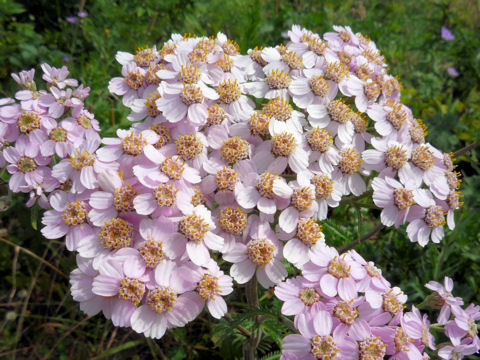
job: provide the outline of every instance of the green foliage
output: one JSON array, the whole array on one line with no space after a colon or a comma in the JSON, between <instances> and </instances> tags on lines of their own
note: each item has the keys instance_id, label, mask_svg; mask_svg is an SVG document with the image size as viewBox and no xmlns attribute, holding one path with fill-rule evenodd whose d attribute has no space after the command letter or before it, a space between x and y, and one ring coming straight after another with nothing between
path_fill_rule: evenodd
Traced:
<instances>
[{"instance_id":1,"label":"green foliage","mask_svg":"<svg viewBox=\"0 0 480 360\"><path fill-rule=\"evenodd\" d=\"M112 136L117 128L128 126L127 111L107 89L109 79L120 74L121 67L115 60L116 50L134 52L140 45L160 46L173 32L211 35L220 30L239 43L242 52L257 45L268 46L284 42L281 33L296 23L320 33L330 31L333 24L348 25L372 38L384 54L393 74L400 78L404 87L402 101L412 108L414 114L429 126L428 141L444 151L455 151L480 139L480 48L478 10L473 1L420 0L393 1L367 0L323 1L286 0L171 0L91 1L0 0L0 96L11 96L15 88L9 74L47 62L55 66L68 65L73 76L92 88L87 105L101 123L103 136ZM247 309L242 286L227 298L231 320L216 320L206 314L184 328L170 331L160 340L148 340L130 330L116 329L102 315L87 319L70 297L68 281L33 257L1 242L0 249L0 270L3 282L0 286L0 355L15 358L40 358L45 357L65 359L103 358L164 359L242 359L245 336L237 327L242 327L253 334L262 334L257 353L263 359L278 359L281 338L291 331L280 316L281 303L270 290L261 291L259 309ZM409 242L403 229L386 228L355 248L364 257L375 262L389 280L407 292L411 303L419 303L428 293L423 286L429 280L441 281L446 274L455 279L454 294L480 304L480 227L478 222L480 182L478 149L458 157L458 169L464 176L462 188L465 204L456 215L456 230L447 232L441 244L429 244L425 249ZM44 240L36 230L41 213L27 210L21 197L12 197L6 184L0 185L0 235L37 255L67 274L75 267L74 254L67 252L62 242ZM340 249L376 227L380 211L349 203L332 211L332 216L322 223L327 243ZM73 24L67 22L65 17L77 14L82 5L89 15ZM441 40L440 32L441 25L449 27L455 35L455 41ZM447 67L455 67L460 75L452 78L447 72ZM290 266L288 274L295 276L299 272ZM252 319L257 316L261 318L260 325Z\"/></svg>"}]
</instances>

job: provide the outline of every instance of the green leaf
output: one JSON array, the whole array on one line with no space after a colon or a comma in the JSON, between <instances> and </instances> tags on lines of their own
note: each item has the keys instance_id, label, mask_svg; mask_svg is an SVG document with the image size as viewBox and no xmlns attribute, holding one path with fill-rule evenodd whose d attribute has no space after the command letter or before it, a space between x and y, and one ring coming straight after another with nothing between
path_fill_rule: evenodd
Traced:
<instances>
[{"instance_id":1,"label":"green leaf","mask_svg":"<svg viewBox=\"0 0 480 360\"><path fill-rule=\"evenodd\" d=\"M140 344L141 343L140 339L135 341L130 341L118 346L112 348L96 357L95 359L100 359L108 357L116 354L127 349L134 347Z\"/></svg>"}]
</instances>

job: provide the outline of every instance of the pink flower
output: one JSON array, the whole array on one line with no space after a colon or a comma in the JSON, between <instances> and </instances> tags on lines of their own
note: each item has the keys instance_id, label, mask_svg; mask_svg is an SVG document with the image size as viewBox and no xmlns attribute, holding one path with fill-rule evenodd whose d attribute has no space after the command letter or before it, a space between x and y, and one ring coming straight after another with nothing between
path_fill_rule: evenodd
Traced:
<instances>
[{"instance_id":1,"label":"pink flower","mask_svg":"<svg viewBox=\"0 0 480 360\"><path fill-rule=\"evenodd\" d=\"M125 327L130 326L130 319L144 297L147 288L145 283L148 279L144 274L145 270L142 266L138 266L138 261L135 261L135 255L130 253L129 249L122 249L116 253L106 257L99 265L98 269L99 273L93 280L92 287L92 292L97 295L105 297L111 297L109 307L103 311L107 318L111 317L114 326ZM128 254L123 254L122 250L128 250Z\"/></svg>"},{"instance_id":2,"label":"pink flower","mask_svg":"<svg viewBox=\"0 0 480 360\"><path fill-rule=\"evenodd\" d=\"M80 195L68 194L62 191L58 191L50 196L50 204L53 209L45 212L41 222L46 226L41 229L42 235L49 239L57 239L66 235L66 246L69 251L75 251L81 239L86 238L96 238L94 231L88 221L87 213L89 209L87 201L89 197L88 191Z\"/></svg>"},{"instance_id":3,"label":"pink flower","mask_svg":"<svg viewBox=\"0 0 480 360\"><path fill-rule=\"evenodd\" d=\"M435 243L439 243L444 235L445 213L445 209L436 203L432 196L427 190L422 190L423 196L415 198L419 205L413 205L408 215L407 219L410 223L407 227L407 233L411 242L418 242L421 246L425 246L430 240Z\"/></svg>"},{"instance_id":4,"label":"pink flower","mask_svg":"<svg viewBox=\"0 0 480 360\"><path fill-rule=\"evenodd\" d=\"M96 191L91 194L90 197L89 203L92 208L88 214L90 221L96 226L100 226L105 222L117 217L119 213L129 213L134 211L134 198L139 192L138 186L135 186L135 179L125 181L119 176L118 172L107 170L98 175L99 187L104 191Z\"/></svg>"},{"instance_id":5,"label":"pink flower","mask_svg":"<svg viewBox=\"0 0 480 360\"><path fill-rule=\"evenodd\" d=\"M54 86L51 86L49 90L51 94L42 95L39 99L39 104L47 108L48 108L48 115L56 119L62 116L69 108L76 107L83 107L83 101L73 96L73 93L71 87L65 90L61 90Z\"/></svg>"},{"instance_id":6,"label":"pink flower","mask_svg":"<svg viewBox=\"0 0 480 360\"><path fill-rule=\"evenodd\" d=\"M198 205L185 215L181 219L178 223L178 232L184 236L187 241L186 248L188 256L193 263L200 266L206 265L210 259L209 249L211 250L218 251L222 250L225 240L211 231L215 229L215 225L212 219L210 211L204 205Z\"/></svg>"},{"instance_id":7,"label":"pink flower","mask_svg":"<svg viewBox=\"0 0 480 360\"><path fill-rule=\"evenodd\" d=\"M281 240L288 240L283 249L283 256L295 266L301 269L305 263L306 263L310 260L312 255L311 250L315 248L320 248L325 245L324 235L322 231L322 227L312 218L301 218L296 225L296 232L288 234L279 231L278 235Z\"/></svg>"},{"instance_id":8,"label":"pink flower","mask_svg":"<svg viewBox=\"0 0 480 360\"><path fill-rule=\"evenodd\" d=\"M117 164L106 164L101 162L96 158L95 151L97 150L99 143L94 139L88 139L73 151L68 159L64 159L54 166L51 174L61 182L72 181L72 186L71 191L74 193L80 193L88 189L95 189L98 185L97 174L107 169L116 170Z\"/></svg>"},{"instance_id":9,"label":"pink flower","mask_svg":"<svg viewBox=\"0 0 480 360\"><path fill-rule=\"evenodd\" d=\"M308 106L313 103L318 104L326 104L334 99L338 91L338 85L334 81L325 79L323 71L317 68L311 69L304 69L303 73L306 77L300 77L293 80L289 87L289 91L292 95L293 101L296 105L302 109L307 109Z\"/></svg>"},{"instance_id":10,"label":"pink flower","mask_svg":"<svg viewBox=\"0 0 480 360\"><path fill-rule=\"evenodd\" d=\"M72 152L78 141L74 134L69 134L71 131L66 130L62 123L60 125L55 122L45 122L44 124L45 132L35 132L35 141L39 144L41 144L40 151L43 156L51 156L55 154L62 158L62 159L66 157ZM77 142L73 142L69 139L75 139Z\"/></svg>"},{"instance_id":11,"label":"pink flower","mask_svg":"<svg viewBox=\"0 0 480 360\"><path fill-rule=\"evenodd\" d=\"M352 360L358 358L358 350L356 342L350 337L343 334L339 334L333 327L333 322L331 314L323 310L319 310L315 315L301 314L299 316L298 327L301 334L288 335L283 339L282 346L282 355L287 356L290 354L295 356L299 359L331 359L338 358Z\"/></svg>"},{"instance_id":12,"label":"pink flower","mask_svg":"<svg viewBox=\"0 0 480 360\"><path fill-rule=\"evenodd\" d=\"M42 79L54 86L60 89L62 89L68 86L74 87L78 86L78 81L74 79L67 78L69 71L66 66L61 67L63 68L58 69L49 65L45 63L41 65L43 72Z\"/></svg>"},{"instance_id":13,"label":"pink flower","mask_svg":"<svg viewBox=\"0 0 480 360\"><path fill-rule=\"evenodd\" d=\"M226 246L223 253L223 257L226 261L234 263L230 269L230 275L240 284L246 283L256 274L258 282L265 288L269 288L285 279L287 272L281 261L282 255L282 245L277 239L268 222L263 222L259 220L253 220L249 235L249 240L247 244L239 243L231 243Z\"/></svg>"},{"instance_id":14,"label":"pink flower","mask_svg":"<svg viewBox=\"0 0 480 360\"><path fill-rule=\"evenodd\" d=\"M107 145L97 150L97 156L99 160L106 163L117 162L119 163L122 171L128 176L132 175L132 168L135 163L136 157L142 156L146 146L156 143L160 136L151 130L145 130L141 132L138 132L133 129L127 130L117 129L117 138L103 138L102 142Z\"/></svg>"},{"instance_id":15,"label":"pink flower","mask_svg":"<svg viewBox=\"0 0 480 360\"><path fill-rule=\"evenodd\" d=\"M351 145L343 145L339 151L339 160L336 168L332 174L332 179L336 180L343 188L343 194L348 195L351 193L357 197L366 191L366 185L359 173L364 171L361 156L359 149Z\"/></svg>"},{"instance_id":16,"label":"pink flower","mask_svg":"<svg viewBox=\"0 0 480 360\"><path fill-rule=\"evenodd\" d=\"M223 273L213 259L206 266L206 268L198 267L192 263L182 266L178 269L178 274L188 285L183 289L189 291L194 290L197 295L196 303L203 308L205 302L210 313L214 318L219 319L223 317L227 311L227 305L223 297L231 293L233 290L231 277Z\"/></svg>"},{"instance_id":17,"label":"pink flower","mask_svg":"<svg viewBox=\"0 0 480 360\"><path fill-rule=\"evenodd\" d=\"M289 166L296 173L304 170L308 167L309 153L308 148L304 139L299 132L290 130L287 124L283 123L278 123L270 132L271 140L264 142L256 147L255 152L252 159L257 165L260 170L264 170L275 169L280 175Z\"/></svg>"},{"instance_id":18,"label":"pink flower","mask_svg":"<svg viewBox=\"0 0 480 360\"><path fill-rule=\"evenodd\" d=\"M32 91L36 90L36 86L34 80L35 69L33 69L26 71L22 71L18 74L12 73L11 75L15 82L23 88Z\"/></svg>"},{"instance_id":19,"label":"pink flower","mask_svg":"<svg viewBox=\"0 0 480 360\"><path fill-rule=\"evenodd\" d=\"M320 288L325 295L333 297L338 294L341 299L347 301L356 298L358 289L356 281L365 278L365 271L362 266L358 263L347 253L339 255L336 249L326 246L311 250L311 261L305 264L303 270L303 274L309 281L319 281Z\"/></svg>"},{"instance_id":20,"label":"pink flower","mask_svg":"<svg viewBox=\"0 0 480 360\"><path fill-rule=\"evenodd\" d=\"M316 282L311 282L300 276L294 278L290 278L285 281L278 284L275 288L275 295L284 302L281 310L282 314L289 316L294 315L297 319L297 315L304 313L312 309L315 304L321 304L322 307L324 299Z\"/></svg>"},{"instance_id":21,"label":"pink flower","mask_svg":"<svg viewBox=\"0 0 480 360\"><path fill-rule=\"evenodd\" d=\"M427 314L421 315L420 311L412 304L412 311L404 314L401 321L402 327L410 338L418 341L421 345L426 346L432 350L436 350L435 343L435 338L430 332L430 322L428 318Z\"/></svg>"},{"instance_id":22,"label":"pink flower","mask_svg":"<svg viewBox=\"0 0 480 360\"><path fill-rule=\"evenodd\" d=\"M442 39L449 41L453 40L455 37L449 29L444 26L442 26L441 29L441 35Z\"/></svg>"},{"instance_id":23,"label":"pink flower","mask_svg":"<svg viewBox=\"0 0 480 360\"><path fill-rule=\"evenodd\" d=\"M93 259L88 259L77 255L76 259L78 268L75 269L70 273L69 280L71 287L70 292L74 301L80 302L80 309L88 315L91 316L95 315L100 312L103 308L107 309L109 300L97 295L92 292L92 287L93 279L98 273L93 267Z\"/></svg>"},{"instance_id":24,"label":"pink flower","mask_svg":"<svg viewBox=\"0 0 480 360\"><path fill-rule=\"evenodd\" d=\"M443 286L440 283L433 281L428 282L425 287L433 291L435 296L436 304L441 310L437 320L441 324L445 324L449 320L452 306L459 306L463 305L463 300L458 297L454 297L451 292L453 289L453 281L450 277L445 277Z\"/></svg>"},{"instance_id":25,"label":"pink flower","mask_svg":"<svg viewBox=\"0 0 480 360\"><path fill-rule=\"evenodd\" d=\"M292 189L292 195L290 199L290 205L280 213L278 223L281 229L287 233L293 232L301 219L308 218L317 213L318 209L318 205L316 201L316 195L315 186L310 183L309 179L305 176L297 175L297 181L293 181L288 184Z\"/></svg>"},{"instance_id":26,"label":"pink flower","mask_svg":"<svg viewBox=\"0 0 480 360\"><path fill-rule=\"evenodd\" d=\"M40 155L38 146L30 146L25 138L19 138L16 142L14 147L10 146L3 150L3 155L6 161L10 163L7 167L8 172L12 175L9 181L9 186L12 191L17 192L28 192L34 188L41 184L46 174L46 167L50 162L50 157L44 157Z\"/></svg>"},{"instance_id":27,"label":"pink flower","mask_svg":"<svg viewBox=\"0 0 480 360\"><path fill-rule=\"evenodd\" d=\"M289 198L293 192L291 188L287 185L286 181L273 173L266 171L258 176L254 161L243 161L239 163L242 167L239 172L241 177L242 182L235 185L235 198L239 205L246 209L250 209L257 207L260 212L266 214L271 215L275 214L277 208L285 208L289 202Z\"/></svg>"},{"instance_id":28,"label":"pink flower","mask_svg":"<svg viewBox=\"0 0 480 360\"><path fill-rule=\"evenodd\" d=\"M298 173L297 177L303 176L308 178L315 187L315 194L318 207L318 212L314 215L318 220L322 220L327 217L328 207L337 207L341 199L343 192L343 185L329 176L320 171L313 173L309 171Z\"/></svg>"},{"instance_id":29,"label":"pink flower","mask_svg":"<svg viewBox=\"0 0 480 360\"><path fill-rule=\"evenodd\" d=\"M110 92L116 95L122 96L122 101L125 106L129 106L132 105L135 99L139 98L139 94L137 94L143 90L144 83L145 71L143 68L139 67L133 62L129 62L122 67L122 72L123 78L119 77L114 78L110 80L108 88Z\"/></svg>"},{"instance_id":30,"label":"pink flower","mask_svg":"<svg viewBox=\"0 0 480 360\"><path fill-rule=\"evenodd\" d=\"M372 104L367 111L368 116L375 122L375 130L382 136L387 136L392 133L400 131L402 127L407 126L407 121L411 116L410 109L397 101L390 100L382 104Z\"/></svg>"},{"instance_id":31,"label":"pink flower","mask_svg":"<svg viewBox=\"0 0 480 360\"><path fill-rule=\"evenodd\" d=\"M373 201L378 207L382 208L381 219L382 224L389 226L395 225L397 227L403 224L406 220L409 214L411 207L416 203L423 204L430 201L424 190L419 189L418 186L409 181L405 185L389 176L385 176L385 178L375 177L372 183L372 187L374 191L373 196Z\"/></svg>"},{"instance_id":32,"label":"pink flower","mask_svg":"<svg viewBox=\"0 0 480 360\"><path fill-rule=\"evenodd\" d=\"M447 71L450 76L455 77L459 76L459 72L453 67L448 67Z\"/></svg>"},{"instance_id":33,"label":"pink flower","mask_svg":"<svg viewBox=\"0 0 480 360\"><path fill-rule=\"evenodd\" d=\"M70 141L76 145L74 146L79 146L83 139L96 139L96 141L100 142L100 138L98 134L100 130L99 123L94 117L94 115L86 110L79 107L75 107L72 111L72 117L69 117L62 120L61 125L64 128L68 131L67 136Z\"/></svg>"},{"instance_id":34,"label":"pink flower","mask_svg":"<svg viewBox=\"0 0 480 360\"><path fill-rule=\"evenodd\" d=\"M175 155L175 149L172 143L158 150L150 144L144 147L144 153L147 161L140 162L133 167L133 172L142 184L148 187L152 187L171 181L178 184L182 183L193 184L199 183L201 180L198 170L190 166L179 156Z\"/></svg>"},{"instance_id":35,"label":"pink flower","mask_svg":"<svg viewBox=\"0 0 480 360\"><path fill-rule=\"evenodd\" d=\"M201 125L205 124L208 116L208 106L205 99L216 100L220 97L218 93L201 82L197 84L182 83L165 84L163 88L163 95L156 102L158 108L169 122L175 123L180 121L187 117L188 121L196 125Z\"/></svg>"},{"instance_id":36,"label":"pink flower","mask_svg":"<svg viewBox=\"0 0 480 360\"><path fill-rule=\"evenodd\" d=\"M186 241L184 237L177 232L177 224L166 217L159 217L155 219L143 219L140 223L139 230L142 240L136 246L141 255L146 267L154 268L159 263L168 259L172 260L179 259L185 252Z\"/></svg>"},{"instance_id":37,"label":"pink flower","mask_svg":"<svg viewBox=\"0 0 480 360\"><path fill-rule=\"evenodd\" d=\"M198 295L192 291L181 293L174 287L178 281L177 269L174 262L166 261L158 265L154 273L154 280L150 283L142 305L136 309L131 317L130 323L133 330L138 333L142 333L147 337L157 339L162 337L168 328L181 327L195 318L199 315L203 308L203 304L197 301Z\"/></svg>"}]
</instances>

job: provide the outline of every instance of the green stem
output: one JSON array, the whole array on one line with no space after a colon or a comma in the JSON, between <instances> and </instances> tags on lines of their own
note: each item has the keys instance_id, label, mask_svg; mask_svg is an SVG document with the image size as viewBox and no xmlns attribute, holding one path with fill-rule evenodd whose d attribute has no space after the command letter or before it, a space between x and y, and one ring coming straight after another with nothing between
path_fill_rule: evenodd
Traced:
<instances>
[{"instance_id":1,"label":"green stem","mask_svg":"<svg viewBox=\"0 0 480 360\"><path fill-rule=\"evenodd\" d=\"M444 332L444 325L443 325L439 323L434 323L436 324L431 324L430 327L430 331L433 331Z\"/></svg>"},{"instance_id":2,"label":"green stem","mask_svg":"<svg viewBox=\"0 0 480 360\"><path fill-rule=\"evenodd\" d=\"M246 360L254 360L257 358L256 353L256 348L260 340L261 334L260 330L258 326L259 322L259 316L254 316L254 320L257 328L257 333L254 337L255 329L252 329L250 340L246 344L245 342L244 355ZM258 290L258 285L257 280L255 274L250 281L246 285L245 291L248 307L259 307Z\"/></svg>"}]
</instances>

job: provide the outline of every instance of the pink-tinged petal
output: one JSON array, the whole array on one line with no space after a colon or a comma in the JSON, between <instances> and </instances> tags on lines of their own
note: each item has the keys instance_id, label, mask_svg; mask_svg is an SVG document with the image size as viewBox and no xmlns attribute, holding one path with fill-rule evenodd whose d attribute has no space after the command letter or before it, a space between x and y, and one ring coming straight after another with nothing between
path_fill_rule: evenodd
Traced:
<instances>
[{"instance_id":1,"label":"pink-tinged petal","mask_svg":"<svg viewBox=\"0 0 480 360\"><path fill-rule=\"evenodd\" d=\"M147 305L143 305L137 308L131 317L130 322L131 322L131 326L134 331L138 333L144 333L147 329L151 328L152 325L156 318L155 314L151 308Z\"/></svg>"},{"instance_id":2,"label":"pink-tinged petal","mask_svg":"<svg viewBox=\"0 0 480 360\"><path fill-rule=\"evenodd\" d=\"M205 244L208 248L212 250L221 251L223 247L224 243L224 239L210 231L206 233L204 240Z\"/></svg>"},{"instance_id":3,"label":"pink-tinged petal","mask_svg":"<svg viewBox=\"0 0 480 360\"><path fill-rule=\"evenodd\" d=\"M284 303L281 310L282 314L289 316L296 315L301 313L304 312L305 308L306 308L305 304L297 297L296 297L292 299L284 302Z\"/></svg>"},{"instance_id":4,"label":"pink-tinged petal","mask_svg":"<svg viewBox=\"0 0 480 360\"><path fill-rule=\"evenodd\" d=\"M339 279L338 284L338 293L339 297L346 301L348 301L354 299L357 295L356 283L354 279L350 277L346 278L343 278Z\"/></svg>"},{"instance_id":5,"label":"pink-tinged petal","mask_svg":"<svg viewBox=\"0 0 480 360\"><path fill-rule=\"evenodd\" d=\"M337 295L337 291L338 279L333 276L329 274L325 274L320 280L320 287L323 292L328 296L333 297Z\"/></svg>"},{"instance_id":6,"label":"pink-tinged petal","mask_svg":"<svg viewBox=\"0 0 480 360\"><path fill-rule=\"evenodd\" d=\"M296 266L301 266L306 263L309 259L309 253L308 248L303 242L295 238L288 241L284 247L283 252L284 257L290 262Z\"/></svg>"},{"instance_id":7,"label":"pink-tinged petal","mask_svg":"<svg viewBox=\"0 0 480 360\"><path fill-rule=\"evenodd\" d=\"M255 265L249 260L247 259L243 261L232 265L230 269L230 274L237 283L242 284L243 284L249 281L253 276L255 272Z\"/></svg>"},{"instance_id":8,"label":"pink-tinged petal","mask_svg":"<svg viewBox=\"0 0 480 360\"><path fill-rule=\"evenodd\" d=\"M310 354L310 347L311 349L310 339L298 334L291 334L293 335L288 335L283 339L282 346L282 351L285 353L289 353L298 354L299 356L304 355L299 359L308 359L313 357Z\"/></svg>"},{"instance_id":9,"label":"pink-tinged petal","mask_svg":"<svg viewBox=\"0 0 480 360\"><path fill-rule=\"evenodd\" d=\"M118 294L120 283L120 279L105 275L98 274L94 279L92 283L92 292L97 295L104 296L113 296Z\"/></svg>"},{"instance_id":10,"label":"pink-tinged petal","mask_svg":"<svg viewBox=\"0 0 480 360\"><path fill-rule=\"evenodd\" d=\"M307 111L310 116L316 119L323 119L328 117L328 111L326 107L327 106L321 105L316 104L314 105L310 105L307 107Z\"/></svg>"},{"instance_id":11,"label":"pink-tinged petal","mask_svg":"<svg viewBox=\"0 0 480 360\"><path fill-rule=\"evenodd\" d=\"M132 316L136 309L136 306L129 302L124 300L119 300L116 301L112 311L111 318L113 325L119 327L127 327L131 326L130 320Z\"/></svg>"},{"instance_id":12,"label":"pink-tinged petal","mask_svg":"<svg viewBox=\"0 0 480 360\"><path fill-rule=\"evenodd\" d=\"M245 244L239 243L235 243L233 247L229 248L223 255L223 259L229 262L236 263L244 261L247 258L245 254L247 249Z\"/></svg>"},{"instance_id":13,"label":"pink-tinged petal","mask_svg":"<svg viewBox=\"0 0 480 360\"><path fill-rule=\"evenodd\" d=\"M188 111L188 119L193 123L197 125L201 125L205 124L208 116L208 112L204 104L193 104L189 106Z\"/></svg>"},{"instance_id":14,"label":"pink-tinged petal","mask_svg":"<svg viewBox=\"0 0 480 360\"><path fill-rule=\"evenodd\" d=\"M257 204L258 210L266 214L273 214L276 212L276 208L275 201L272 199L268 199L264 197L260 197L258 200ZM239 203L241 206L240 202Z\"/></svg>"},{"instance_id":15,"label":"pink-tinged petal","mask_svg":"<svg viewBox=\"0 0 480 360\"><path fill-rule=\"evenodd\" d=\"M256 277L258 282L263 288L267 289L275 285L275 284L267 275L265 271L265 267L259 267L256 272Z\"/></svg>"},{"instance_id":16,"label":"pink-tinged petal","mask_svg":"<svg viewBox=\"0 0 480 360\"><path fill-rule=\"evenodd\" d=\"M154 321L149 329L147 329L144 333L145 336L151 338L156 339L160 339L165 334L168 324L166 317L155 313Z\"/></svg>"},{"instance_id":17,"label":"pink-tinged petal","mask_svg":"<svg viewBox=\"0 0 480 360\"><path fill-rule=\"evenodd\" d=\"M97 182L93 166L87 166L82 168L80 175L80 181L83 186L88 189L93 189L97 186Z\"/></svg>"},{"instance_id":18,"label":"pink-tinged petal","mask_svg":"<svg viewBox=\"0 0 480 360\"><path fill-rule=\"evenodd\" d=\"M192 184L196 184L200 182L202 180L201 178L198 170L188 166L184 169L183 176L183 178L187 181Z\"/></svg>"},{"instance_id":19,"label":"pink-tinged petal","mask_svg":"<svg viewBox=\"0 0 480 360\"><path fill-rule=\"evenodd\" d=\"M282 281L286 278L288 274L282 262L278 259L274 259L273 261L268 264L264 267L265 271L265 273L269 279L270 280L274 283L276 284L281 282Z\"/></svg>"},{"instance_id":20,"label":"pink-tinged petal","mask_svg":"<svg viewBox=\"0 0 480 360\"><path fill-rule=\"evenodd\" d=\"M214 300L210 300L207 302L207 306L210 313L214 318L219 319L223 317L226 314L227 310L227 305L225 301L222 296L217 296Z\"/></svg>"},{"instance_id":21,"label":"pink-tinged petal","mask_svg":"<svg viewBox=\"0 0 480 360\"><path fill-rule=\"evenodd\" d=\"M156 209L157 208L157 204L155 201L155 197L153 193L144 193L146 194L141 194L135 197L134 202L133 200L134 207L138 214L143 215L149 215L153 213Z\"/></svg>"},{"instance_id":22,"label":"pink-tinged petal","mask_svg":"<svg viewBox=\"0 0 480 360\"><path fill-rule=\"evenodd\" d=\"M62 191L58 191L60 192L56 192L50 196L50 204L52 208L59 212L63 212L65 209L67 201L68 196L67 193L66 193Z\"/></svg>"},{"instance_id":23,"label":"pink-tinged petal","mask_svg":"<svg viewBox=\"0 0 480 360\"><path fill-rule=\"evenodd\" d=\"M450 309L450 305L446 304L444 305L443 305L440 311L440 313L437 319L437 322L441 324L446 324L450 317L450 313L451 313Z\"/></svg>"},{"instance_id":24,"label":"pink-tinged petal","mask_svg":"<svg viewBox=\"0 0 480 360\"><path fill-rule=\"evenodd\" d=\"M298 223L299 217L299 211L292 206L282 211L279 218L279 225L281 229L288 233L292 233L295 229Z\"/></svg>"},{"instance_id":25,"label":"pink-tinged petal","mask_svg":"<svg viewBox=\"0 0 480 360\"><path fill-rule=\"evenodd\" d=\"M312 338L316 333L312 319L312 318L311 314L307 313L301 313L303 314L299 314L295 320L295 324L299 331L302 335L308 338Z\"/></svg>"},{"instance_id":26,"label":"pink-tinged petal","mask_svg":"<svg viewBox=\"0 0 480 360\"><path fill-rule=\"evenodd\" d=\"M315 316L313 320L313 325L315 330L318 335L323 336L329 336L332 330L333 323L331 315L326 311L320 310Z\"/></svg>"},{"instance_id":27,"label":"pink-tinged petal","mask_svg":"<svg viewBox=\"0 0 480 360\"><path fill-rule=\"evenodd\" d=\"M147 145L144 149L144 153L145 155L148 159L156 164L161 164L165 159L165 157L152 145Z\"/></svg>"},{"instance_id":28,"label":"pink-tinged petal","mask_svg":"<svg viewBox=\"0 0 480 360\"><path fill-rule=\"evenodd\" d=\"M365 294L365 298L368 303L373 309L377 309L381 307L383 303L383 299L381 294L379 292L373 291L366 291Z\"/></svg>"},{"instance_id":29,"label":"pink-tinged petal","mask_svg":"<svg viewBox=\"0 0 480 360\"><path fill-rule=\"evenodd\" d=\"M255 207L260 197L260 195L257 190L251 187L246 187L241 189L237 192L236 190L236 199L239 205L243 207L244 208L249 209Z\"/></svg>"},{"instance_id":30,"label":"pink-tinged petal","mask_svg":"<svg viewBox=\"0 0 480 360\"><path fill-rule=\"evenodd\" d=\"M312 262L317 265L323 267L327 267L332 259L336 256L338 256L338 252L334 249L326 246L322 246L322 247L313 249L313 253Z\"/></svg>"},{"instance_id":31,"label":"pink-tinged petal","mask_svg":"<svg viewBox=\"0 0 480 360\"><path fill-rule=\"evenodd\" d=\"M175 268L176 267L175 262L168 260L163 260L156 266L154 275L155 277L155 281L160 285L165 286L169 286L170 284L170 278Z\"/></svg>"},{"instance_id":32,"label":"pink-tinged petal","mask_svg":"<svg viewBox=\"0 0 480 360\"><path fill-rule=\"evenodd\" d=\"M439 227L434 228L431 233L431 238L433 243L439 243L442 239L444 236L444 230L443 226L439 226Z\"/></svg>"},{"instance_id":33,"label":"pink-tinged petal","mask_svg":"<svg viewBox=\"0 0 480 360\"><path fill-rule=\"evenodd\" d=\"M356 196L358 196L362 194L366 191L366 186L365 182L361 177L359 174L354 174L348 177L348 185L349 187L351 192Z\"/></svg>"},{"instance_id":34,"label":"pink-tinged petal","mask_svg":"<svg viewBox=\"0 0 480 360\"><path fill-rule=\"evenodd\" d=\"M290 198L293 193L293 192L292 188L288 186L286 182L281 180L274 180L272 191L278 196L284 198Z\"/></svg>"},{"instance_id":35,"label":"pink-tinged petal","mask_svg":"<svg viewBox=\"0 0 480 360\"><path fill-rule=\"evenodd\" d=\"M84 301L80 303L80 310L89 316L93 316L99 313L102 309L103 304L104 300L103 298L98 296L94 296L94 297L88 300Z\"/></svg>"},{"instance_id":36,"label":"pink-tinged petal","mask_svg":"<svg viewBox=\"0 0 480 360\"><path fill-rule=\"evenodd\" d=\"M101 191L97 191L90 196L89 205L96 209L103 210L108 209L108 208L113 206L113 194L111 193Z\"/></svg>"},{"instance_id":37,"label":"pink-tinged petal","mask_svg":"<svg viewBox=\"0 0 480 360\"><path fill-rule=\"evenodd\" d=\"M380 121L375 122L374 126L376 131L381 135L383 136L387 136L388 135L394 130L392 126L389 121L384 120L380 120Z\"/></svg>"},{"instance_id":38,"label":"pink-tinged petal","mask_svg":"<svg viewBox=\"0 0 480 360\"><path fill-rule=\"evenodd\" d=\"M41 229L41 232L44 237L48 239L57 239L62 237L69 231L69 227L65 224L64 223L60 223L60 224L49 226L47 226Z\"/></svg>"},{"instance_id":39,"label":"pink-tinged petal","mask_svg":"<svg viewBox=\"0 0 480 360\"><path fill-rule=\"evenodd\" d=\"M194 320L202 311L205 305L203 300L201 300L196 292L191 291L183 294L179 296L177 302L173 308L171 312L167 313L168 319L170 323L173 319L173 316L176 316L177 321L180 320L175 326L183 326L187 323Z\"/></svg>"},{"instance_id":40,"label":"pink-tinged petal","mask_svg":"<svg viewBox=\"0 0 480 360\"><path fill-rule=\"evenodd\" d=\"M298 173L305 170L308 166L308 162L309 156L307 152L302 149L297 148L297 149L294 154L288 157L288 163L291 169L296 173Z\"/></svg>"},{"instance_id":41,"label":"pink-tinged petal","mask_svg":"<svg viewBox=\"0 0 480 360\"><path fill-rule=\"evenodd\" d=\"M210 255L207 248L203 242L199 244L194 241L188 241L186 245L186 250L189 257L192 262L197 265L200 266L206 265L210 259Z\"/></svg>"},{"instance_id":42,"label":"pink-tinged petal","mask_svg":"<svg viewBox=\"0 0 480 360\"><path fill-rule=\"evenodd\" d=\"M268 161L267 167L266 168L268 172L273 173L282 174L285 170L287 167L288 163L288 159L285 157L279 157L270 162L270 158L268 157L264 159Z\"/></svg>"},{"instance_id":43,"label":"pink-tinged petal","mask_svg":"<svg viewBox=\"0 0 480 360\"><path fill-rule=\"evenodd\" d=\"M381 222L386 226L391 226L395 224L397 220L398 213L398 209L393 206L389 206L391 207L386 207L381 213Z\"/></svg>"},{"instance_id":44,"label":"pink-tinged petal","mask_svg":"<svg viewBox=\"0 0 480 360\"><path fill-rule=\"evenodd\" d=\"M304 95L312 91L309 84L308 79L304 78L300 78L300 79L293 80L290 85L289 88L290 93L294 95Z\"/></svg>"},{"instance_id":45,"label":"pink-tinged petal","mask_svg":"<svg viewBox=\"0 0 480 360\"><path fill-rule=\"evenodd\" d=\"M88 216L93 225L98 226L102 226L105 222L110 220L116 217L118 213L116 209L112 207L106 210L98 210L92 209L88 214Z\"/></svg>"},{"instance_id":46,"label":"pink-tinged petal","mask_svg":"<svg viewBox=\"0 0 480 360\"><path fill-rule=\"evenodd\" d=\"M108 146L98 149L97 152L98 158L102 161L108 162L112 162L118 160L123 153L123 149L121 146L117 146L113 145L114 146Z\"/></svg>"},{"instance_id":47,"label":"pink-tinged petal","mask_svg":"<svg viewBox=\"0 0 480 360\"><path fill-rule=\"evenodd\" d=\"M421 227L420 228L418 232L417 237L418 244L422 246L423 248L428 242L430 237L431 231L431 229L427 226L425 225Z\"/></svg>"},{"instance_id":48,"label":"pink-tinged petal","mask_svg":"<svg viewBox=\"0 0 480 360\"><path fill-rule=\"evenodd\" d=\"M444 282L445 286L445 290L448 292L452 292L454 285L453 280L451 278L447 277L445 277Z\"/></svg>"}]
</instances>

